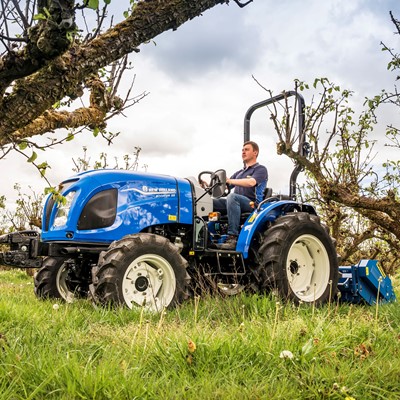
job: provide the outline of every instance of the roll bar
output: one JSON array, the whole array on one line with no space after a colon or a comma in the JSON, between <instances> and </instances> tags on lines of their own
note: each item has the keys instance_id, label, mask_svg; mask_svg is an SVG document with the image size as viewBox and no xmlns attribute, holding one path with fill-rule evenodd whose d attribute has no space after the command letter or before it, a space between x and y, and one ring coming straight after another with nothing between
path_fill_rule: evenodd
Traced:
<instances>
[{"instance_id":1,"label":"roll bar","mask_svg":"<svg viewBox=\"0 0 400 400\"><path fill-rule=\"evenodd\" d=\"M298 119L299 139L299 152L302 157L306 153L308 146L305 135L305 102L303 96L295 91L287 91L252 105L246 112L244 120L244 142L249 141L250 139L250 120L253 113L258 109L280 101L291 96L295 96L296 98ZM295 167L291 174L289 185L290 191L289 196L293 199L295 199L296 193L296 183L298 174L303 170L303 167L296 161Z\"/></svg>"}]
</instances>

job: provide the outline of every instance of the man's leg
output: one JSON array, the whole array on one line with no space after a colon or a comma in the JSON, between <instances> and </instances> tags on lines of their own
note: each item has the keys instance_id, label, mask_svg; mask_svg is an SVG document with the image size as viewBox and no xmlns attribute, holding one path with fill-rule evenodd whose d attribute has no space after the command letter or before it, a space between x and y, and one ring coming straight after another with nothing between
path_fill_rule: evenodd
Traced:
<instances>
[{"instance_id":1,"label":"man's leg","mask_svg":"<svg viewBox=\"0 0 400 400\"><path fill-rule=\"evenodd\" d=\"M222 215L226 215L227 213L227 201L225 197L223 198L213 199L213 211L222 213L220 214Z\"/></svg>"},{"instance_id":2,"label":"man's leg","mask_svg":"<svg viewBox=\"0 0 400 400\"><path fill-rule=\"evenodd\" d=\"M240 227L240 219L241 213L246 212L252 212L253 208L250 205L250 200L245 196L233 193L230 193L226 198L226 203L228 219L228 235L238 236Z\"/></svg>"}]
</instances>

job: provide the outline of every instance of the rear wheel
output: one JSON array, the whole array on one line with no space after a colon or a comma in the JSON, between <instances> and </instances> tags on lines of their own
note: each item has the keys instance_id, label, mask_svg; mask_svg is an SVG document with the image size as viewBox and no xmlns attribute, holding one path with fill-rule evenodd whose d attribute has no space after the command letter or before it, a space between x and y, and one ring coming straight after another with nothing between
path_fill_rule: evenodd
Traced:
<instances>
[{"instance_id":1,"label":"rear wheel","mask_svg":"<svg viewBox=\"0 0 400 400\"><path fill-rule=\"evenodd\" d=\"M317 216L306 213L291 213L277 219L271 228L266 231L264 241L259 250L259 254L261 258L260 273L263 277L263 288L275 288L281 297L297 302L313 303L323 303L329 300L336 292L338 277L338 264L336 250L330 237L319 221Z\"/></svg>"},{"instance_id":2,"label":"rear wheel","mask_svg":"<svg viewBox=\"0 0 400 400\"><path fill-rule=\"evenodd\" d=\"M73 267L74 263L73 260L60 257L46 257L43 262L42 268L37 273L34 279L35 293L38 298L59 298L70 303L77 297L87 297L88 282L78 278L74 272Z\"/></svg>"},{"instance_id":3,"label":"rear wheel","mask_svg":"<svg viewBox=\"0 0 400 400\"><path fill-rule=\"evenodd\" d=\"M101 254L98 265L93 271L94 277L93 282L94 296L100 303L107 304L124 305L130 308L137 306L142 306L151 311L161 312L164 308L176 306L187 297L187 288L190 278L186 271L187 262L179 253L178 248L171 243L167 238L152 234L143 233L125 237L119 241L113 242L109 249Z\"/></svg>"}]
</instances>

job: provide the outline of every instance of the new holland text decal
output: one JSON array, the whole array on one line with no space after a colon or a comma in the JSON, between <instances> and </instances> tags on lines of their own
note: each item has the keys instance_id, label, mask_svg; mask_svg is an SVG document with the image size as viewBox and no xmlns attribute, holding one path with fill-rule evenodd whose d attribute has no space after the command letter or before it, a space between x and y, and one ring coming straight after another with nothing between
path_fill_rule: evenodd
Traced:
<instances>
[{"instance_id":1,"label":"new holland text decal","mask_svg":"<svg viewBox=\"0 0 400 400\"><path fill-rule=\"evenodd\" d=\"M154 187L142 186L141 190L136 188L132 189L135 191L145 196L152 195L168 196L172 196L176 195L176 188L172 188Z\"/></svg>"}]
</instances>

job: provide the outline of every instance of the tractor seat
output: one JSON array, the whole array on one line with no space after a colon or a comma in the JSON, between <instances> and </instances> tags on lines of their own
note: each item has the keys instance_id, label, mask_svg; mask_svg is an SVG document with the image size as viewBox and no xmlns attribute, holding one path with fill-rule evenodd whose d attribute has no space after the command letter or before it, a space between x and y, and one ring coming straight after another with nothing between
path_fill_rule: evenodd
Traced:
<instances>
[{"instance_id":1,"label":"tractor seat","mask_svg":"<svg viewBox=\"0 0 400 400\"><path fill-rule=\"evenodd\" d=\"M264 191L263 200L270 200L271 202L274 201L289 200L293 200L293 197L292 197L288 195L280 194L275 194L274 196L272 188L268 188L268 186Z\"/></svg>"},{"instance_id":2,"label":"tractor seat","mask_svg":"<svg viewBox=\"0 0 400 400\"><path fill-rule=\"evenodd\" d=\"M266 187L263 194L263 199L266 199L272 197L273 192L272 188Z\"/></svg>"}]
</instances>

